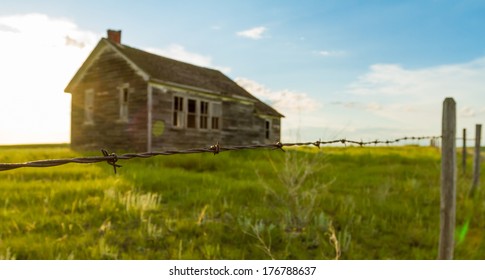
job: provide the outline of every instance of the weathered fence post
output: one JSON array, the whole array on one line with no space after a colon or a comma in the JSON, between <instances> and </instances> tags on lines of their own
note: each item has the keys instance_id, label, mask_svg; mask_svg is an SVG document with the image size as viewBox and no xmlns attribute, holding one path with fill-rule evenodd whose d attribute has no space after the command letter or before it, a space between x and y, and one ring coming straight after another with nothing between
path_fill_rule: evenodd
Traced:
<instances>
[{"instance_id":1,"label":"weathered fence post","mask_svg":"<svg viewBox=\"0 0 485 280\"><path fill-rule=\"evenodd\" d=\"M455 218L456 206L456 104L453 98L446 98L443 103L442 126L441 174L441 192L440 215L440 233L438 259L448 260L453 259L454 241Z\"/></svg>"},{"instance_id":2,"label":"weathered fence post","mask_svg":"<svg viewBox=\"0 0 485 280\"><path fill-rule=\"evenodd\" d=\"M473 166L473 179L472 186L470 192L471 197L475 192L477 188L479 183L480 171L480 161L481 135L481 124L476 124L475 143L474 155Z\"/></svg>"},{"instance_id":3,"label":"weathered fence post","mask_svg":"<svg viewBox=\"0 0 485 280\"><path fill-rule=\"evenodd\" d=\"M463 129L463 134L462 141L463 139L462 154L462 173L465 174L466 174L466 161L467 157L466 142L466 128Z\"/></svg>"}]
</instances>

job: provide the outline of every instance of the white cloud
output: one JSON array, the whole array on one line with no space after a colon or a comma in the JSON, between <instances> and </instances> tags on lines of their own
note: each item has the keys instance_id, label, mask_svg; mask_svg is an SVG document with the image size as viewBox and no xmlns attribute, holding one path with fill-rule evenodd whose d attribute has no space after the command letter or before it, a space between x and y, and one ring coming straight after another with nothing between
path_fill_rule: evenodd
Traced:
<instances>
[{"instance_id":1,"label":"white cloud","mask_svg":"<svg viewBox=\"0 0 485 280\"><path fill-rule=\"evenodd\" d=\"M343 101L331 103L347 110L349 115L354 115L358 111L364 112L361 119L376 126L384 123L390 127L395 127L395 135L405 129L414 134L439 134L441 127L441 113L443 100L447 97L453 97L457 103L458 121L458 128L475 126L473 124L483 122L483 104L485 104L485 66L485 57L483 57L466 63L443 65L432 67L413 69L407 69L397 64L377 64L370 66L369 71L356 79L339 98ZM378 104L375 108L368 105L373 103Z\"/></svg>"},{"instance_id":2,"label":"white cloud","mask_svg":"<svg viewBox=\"0 0 485 280\"><path fill-rule=\"evenodd\" d=\"M274 90L247 78L236 78L235 80L239 85L258 98L277 110L285 116L283 120L282 141L298 141L311 136L315 140L323 135L319 133L323 128L334 130L334 125L325 118L321 118L322 113L318 110L322 107L322 104L305 93L287 89L279 90ZM318 137L313 136L318 133Z\"/></svg>"},{"instance_id":3,"label":"white cloud","mask_svg":"<svg viewBox=\"0 0 485 280\"><path fill-rule=\"evenodd\" d=\"M365 110L368 111L378 111L383 109L381 104L380 104L376 102L367 102L369 103L351 101L347 102L337 101L336 102L332 102L331 105L343 106L343 107L351 109Z\"/></svg>"},{"instance_id":4,"label":"white cloud","mask_svg":"<svg viewBox=\"0 0 485 280\"><path fill-rule=\"evenodd\" d=\"M320 107L320 103L308 96L306 93L293 91L288 89L280 90L274 90L267 88L267 87L252 80L239 77L235 79L236 83L258 98L264 101L282 113L285 114L305 111L306 112L310 112L314 111Z\"/></svg>"},{"instance_id":5,"label":"white cloud","mask_svg":"<svg viewBox=\"0 0 485 280\"><path fill-rule=\"evenodd\" d=\"M337 50L338 51L328 50L319 50L321 51L316 51L315 53L320 56L325 57L337 57L344 56L346 54L345 51Z\"/></svg>"},{"instance_id":6,"label":"white cloud","mask_svg":"<svg viewBox=\"0 0 485 280\"><path fill-rule=\"evenodd\" d=\"M475 117L476 115L476 110L469 106L464 106L459 112L459 117Z\"/></svg>"},{"instance_id":7,"label":"white cloud","mask_svg":"<svg viewBox=\"0 0 485 280\"><path fill-rule=\"evenodd\" d=\"M485 57L467 63L447 65L418 69L406 69L399 65L393 64L376 64L371 66L369 72L359 77L356 82L352 83L349 87L349 91L354 94L359 95L388 97L391 96L411 96L419 98L421 100L429 100L437 97L454 96L464 96L474 95L479 92L483 92L485 84L483 77L485 73Z\"/></svg>"},{"instance_id":8,"label":"white cloud","mask_svg":"<svg viewBox=\"0 0 485 280\"><path fill-rule=\"evenodd\" d=\"M191 52L186 50L185 47L178 44L172 44L167 47L162 49L158 48L146 48L145 50L149 52L181 61L204 67L212 68L217 69L227 74L231 71L230 67L221 66L213 65L211 56L202 55L197 53Z\"/></svg>"},{"instance_id":9,"label":"white cloud","mask_svg":"<svg viewBox=\"0 0 485 280\"><path fill-rule=\"evenodd\" d=\"M85 42L76 40L77 39L72 38L68 35L66 35L65 40L65 45L68 46L72 46L77 47L81 49L85 47Z\"/></svg>"},{"instance_id":10,"label":"white cloud","mask_svg":"<svg viewBox=\"0 0 485 280\"><path fill-rule=\"evenodd\" d=\"M10 32L17 33L19 32L19 30L15 28L10 25L2 24L0 24L0 31L6 32Z\"/></svg>"},{"instance_id":11,"label":"white cloud","mask_svg":"<svg viewBox=\"0 0 485 280\"><path fill-rule=\"evenodd\" d=\"M241 37L244 37L256 40L261 39L263 36L263 32L264 34L267 30L268 29L262 26L258 26L260 27L255 27L250 29L237 32L236 34Z\"/></svg>"},{"instance_id":12,"label":"white cloud","mask_svg":"<svg viewBox=\"0 0 485 280\"><path fill-rule=\"evenodd\" d=\"M2 43L0 55L0 77L2 77L0 100L0 119L7 120L0 122L0 143L29 143L52 142L68 142L70 125L70 96L62 91L98 41L100 36L92 32L83 30L70 20L50 17L42 14L24 14L24 15L0 16L0 39Z\"/></svg>"}]
</instances>

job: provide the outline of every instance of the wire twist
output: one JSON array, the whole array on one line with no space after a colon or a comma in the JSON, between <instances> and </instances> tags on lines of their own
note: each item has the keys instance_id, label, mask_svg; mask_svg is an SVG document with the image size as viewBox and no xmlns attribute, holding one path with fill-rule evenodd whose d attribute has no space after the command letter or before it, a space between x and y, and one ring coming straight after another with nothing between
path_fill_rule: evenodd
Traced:
<instances>
[{"instance_id":1,"label":"wire twist","mask_svg":"<svg viewBox=\"0 0 485 280\"><path fill-rule=\"evenodd\" d=\"M113 166L115 175L117 173L116 168L118 167L122 167L123 166L119 165L115 163L118 161L118 156L114 153L109 154L107 150L103 149L101 149L101 151L103 154L106 159L107 157L107 160L106 160L108 164Z\"/></svg>"}]
</instances>

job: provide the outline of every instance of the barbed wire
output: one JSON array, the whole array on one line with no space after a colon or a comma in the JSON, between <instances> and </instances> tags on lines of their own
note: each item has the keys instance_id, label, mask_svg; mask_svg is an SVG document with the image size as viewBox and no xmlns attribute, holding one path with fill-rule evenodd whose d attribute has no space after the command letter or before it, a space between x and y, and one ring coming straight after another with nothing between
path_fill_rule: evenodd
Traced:
<instances>
[{"instance_id":1,"label":"barbed wire","mask_svg":"<svg viewBox=\"0 0 485 280\"><path fill-rule=\"evenodd\" d=\"M284 151L283 147L302 146L314 146L319 148L323 145L339 144L354 144L362 147L363 146L383 144L392 144L408 140L415 140L438 139L442 136L422 136L420 137L404 137L391 140L358 141L345 139L339 139L327 141L323 141L286 143L277 142L270 144L240 145L242 146L222 146L218 143L205 148L196 148L181 150L172 150L153 152L133 153L129 153L118 155L114 153L109 153L106 149L101 149L103 156L96 156L60 159L49 159L32 161L21 163L0 163L0 171L4 171L9 170L26 167L50 167L62 165L70 163L86 164L102 162L106 162L113 167L115 174L118 168L122 166L116 163L120 160L127 160L135 158L148 158L156 156L184 154L209 153L217 154L221 152L230 151L258 149L278 149Z\"/></svg>"}]
</instances>

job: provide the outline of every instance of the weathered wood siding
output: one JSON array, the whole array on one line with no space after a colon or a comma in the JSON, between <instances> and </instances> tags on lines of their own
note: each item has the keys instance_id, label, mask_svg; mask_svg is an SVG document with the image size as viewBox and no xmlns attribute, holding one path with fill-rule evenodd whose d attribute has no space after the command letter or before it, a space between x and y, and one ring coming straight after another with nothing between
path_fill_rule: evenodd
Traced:
<instances>
[{"instance_id":1,"label":"weathered wood siding","mask_svg":"<svg viewBox=\"0 0 485 280\"><path fill-rule=\"evenodd\" d=\"M200 147L207 147L218 142L222 145L226 146L255 144L262 143L273 143L280 138L280 122L279 118L273 117L270 135L270 139L266 139L266 119L257 115L253 104L236 101L222 101L222 110L221 128L217 130L209 129L187 128L178 128L173 126L173 100L175 95L182 94L174 90L162 90L153 86L152 95L152 150L175 149L193 148ZM196 94L191 94L184 92L182 95L186 98L201 98ZM210 97L205 96L204 101L221 101L217 96Z\"/></svg>"},{"instance_id":2,"label":"weathered wood siding","mask_svg":"<svg viewBox=\"0 0 485 280\"><path fill-rule=\"evenodd\" d=\"M254 104L247 104L236 102L223 102L223 140L226 145L245 145L257 143L261 141L261 136L257 128L259 123L255 117Z\"/></svg>"},{"instance_id":3,"label":"weathered wood siding","mask_svg":"<svg viewBox=\"0 0 485 280\"><path fill-rule=\"evenodd\" d=\"M107 48L87 71L85 75L72 93L71 134L71 144L74 149L90 149L94 150L105 148L111 151L119 150L140 151L146 151L147 143L147 84L130 66L127 62L114 51ZM126 83L129 84L128 121L120 121L120 92L119 87ZM90 89L94 90L93 124L85 124L84 105L85 91Z\"/></svg>"}]
</instances>

